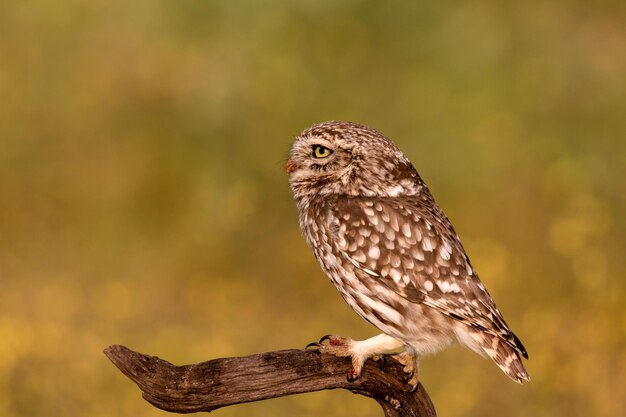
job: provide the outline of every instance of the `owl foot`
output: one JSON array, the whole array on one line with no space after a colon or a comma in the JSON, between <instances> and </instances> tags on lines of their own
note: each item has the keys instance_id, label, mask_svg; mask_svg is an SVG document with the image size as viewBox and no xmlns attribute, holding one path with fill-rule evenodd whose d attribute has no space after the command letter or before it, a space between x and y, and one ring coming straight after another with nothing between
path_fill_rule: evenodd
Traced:
<instances>
[{"instance_id":1,"label":"owl foot","mask_svg":"<svg viewBox=\"0 0 626 417\"><path fill-rule=\"evenodd\" d=\"M382 334L360 342L352 339L334 335L327 335L321 338L318 343L311 343L307 347L315 347L322 353L326 353L341 357L351 357L352 367L347 376L348 381L355 381L360 377L363 366L367 359L371 358L382 361L383 367L385 362L384 353L402 346L402 342L384 334Z\"/></svg>"},{"instance_id":2,"label":"owl foot","mask_svg":"<svg viewBox=\"0 0 626 417\"><path fill-rule=\"evenodd\" d=\"M407 375L404 381L408 384L410 388L409 392L414 392L417 388L419 378L418 361L418 356L411 352L406 351L393 355L393 357L404 366L403 371Z\"/></svg>"},{"instance_id":3,"label":"owl foot","mask_svg":"<svg viewBox=\"0 0 626 417\"><path fill-rule=\"evenodd\" d=\"M368 356L359 355L354 348L355 341L349 338L333 335L324 335L317 344L317 348L321 353L325 353L340 357L351 357L352 367L347 375L347 380L353 382L359 378L365 361L367 360Z\"/></svg>"}]
</instances>

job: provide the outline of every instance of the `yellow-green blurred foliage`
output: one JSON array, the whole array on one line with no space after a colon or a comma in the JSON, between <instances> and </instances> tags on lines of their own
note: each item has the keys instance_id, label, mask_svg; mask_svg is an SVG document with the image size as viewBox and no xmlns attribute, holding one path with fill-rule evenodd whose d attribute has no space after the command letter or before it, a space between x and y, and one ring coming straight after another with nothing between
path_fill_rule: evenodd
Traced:
<instances>
[{"instance_id":1,"label":"yellow-green blurred foliage","mask_svg":"<svg viewBox=\"0 0 626 417\"><path fill-rule=\"evenodd\" d=\"M376 333L347 307L319 269L300 234L283 166L293 136L314 122L340 118L365 123L392 137L412 160L455 225L479 273L510 324L529 350L530 385L514 385L492 363L458 347L422 361L422 379L442 416L626 416L626 221L626 3L622 1L449 2L307 1L152 1L8 0L0 9L0 416L166 416L143 401L137 388L117 371L101 352L115 342L180 363L301 346L329 332L363 338ZM218 410L216 416L377 416L382 414L375 402L345 392L323 392Z\"/></svg>"}]
</instances>

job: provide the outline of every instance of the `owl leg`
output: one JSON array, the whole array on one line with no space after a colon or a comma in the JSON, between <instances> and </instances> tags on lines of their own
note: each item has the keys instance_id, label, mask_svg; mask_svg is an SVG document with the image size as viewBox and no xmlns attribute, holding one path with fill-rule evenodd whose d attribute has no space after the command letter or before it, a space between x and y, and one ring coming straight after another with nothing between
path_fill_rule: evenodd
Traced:
<instances>
[{"instance_id":1,"label":"owl leg","mask_svg":"<svg viewBox=\"0 0 626 417\"><path fill-rule=\"evenodd\" d=\"M310 345L316 345L320 352L330 354L341 357L350 357L352 362L352 368L347 376L349 381L353 381L359 378L364 364L366 360L372 357L381 355L385 353L399 348L403 346L402 342L385 334L381 334L359 342L352 339L334 335L323 336L319 343ZM323 341L328 341L328 344L324 344Z\"/></svg>"},{"instance_id":2,"label":"owl leg","mask_svg":"<svg viewBox=\"0 0 626 417\"><path fill-rule=\"evenodd\" d=\"M397 361L404 365L403 371L408 375L406 382L411 388L410 392L414 392L417 388L419 376L419 356L413 351L408 348L406 350L393 356Z\"/></svg>"}]
</instances>

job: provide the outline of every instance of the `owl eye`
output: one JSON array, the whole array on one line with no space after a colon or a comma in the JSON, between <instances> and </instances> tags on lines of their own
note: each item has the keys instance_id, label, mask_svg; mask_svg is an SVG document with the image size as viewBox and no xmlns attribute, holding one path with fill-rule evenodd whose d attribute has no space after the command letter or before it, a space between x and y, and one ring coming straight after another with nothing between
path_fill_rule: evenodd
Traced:
<instances>
[{"instance_id":1,"label":"owl eye","mask_svg":"<svg viewBox=\"0 0 626 417\"><path fill-rule=\"evenodd\" d=\"M332 150L321 145L313 145L312 148L312 157L320 159L321 158L325 158L331 155L333 152Z\"/></svg>"}]
</instances>

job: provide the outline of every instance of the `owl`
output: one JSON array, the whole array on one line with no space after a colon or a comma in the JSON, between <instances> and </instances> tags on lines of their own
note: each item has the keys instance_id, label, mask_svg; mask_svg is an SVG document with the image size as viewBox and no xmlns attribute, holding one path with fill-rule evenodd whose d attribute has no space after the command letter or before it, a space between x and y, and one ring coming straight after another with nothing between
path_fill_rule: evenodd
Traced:
<instances>
[{"instance_id":1,"label":"owl","mask_svg":"<svg viewBox=\"0 0 626 417\"><path fill-rule=\"evenodd\" d=\"M320 351L351 358L352 367L347 377L351 380L358 379L365 360L393 351L402 350L396 357L404 366L408 383L414 390L418 382L418 361L421 356L435 353L457 341L483 356L490 357L508 377L519 383L530 380L519 356L528 357L525 348L509 327L473 268L456 232L412 164L393 142L380 133L366 126L350 122L331 121L312 126L301 133L292 146L286 169L298 210L300 227L319 264L346 302L363 318L381 331L380 335L361 341L334 335L326 336L316 344Z\"/></svg>"}]
</instances>

